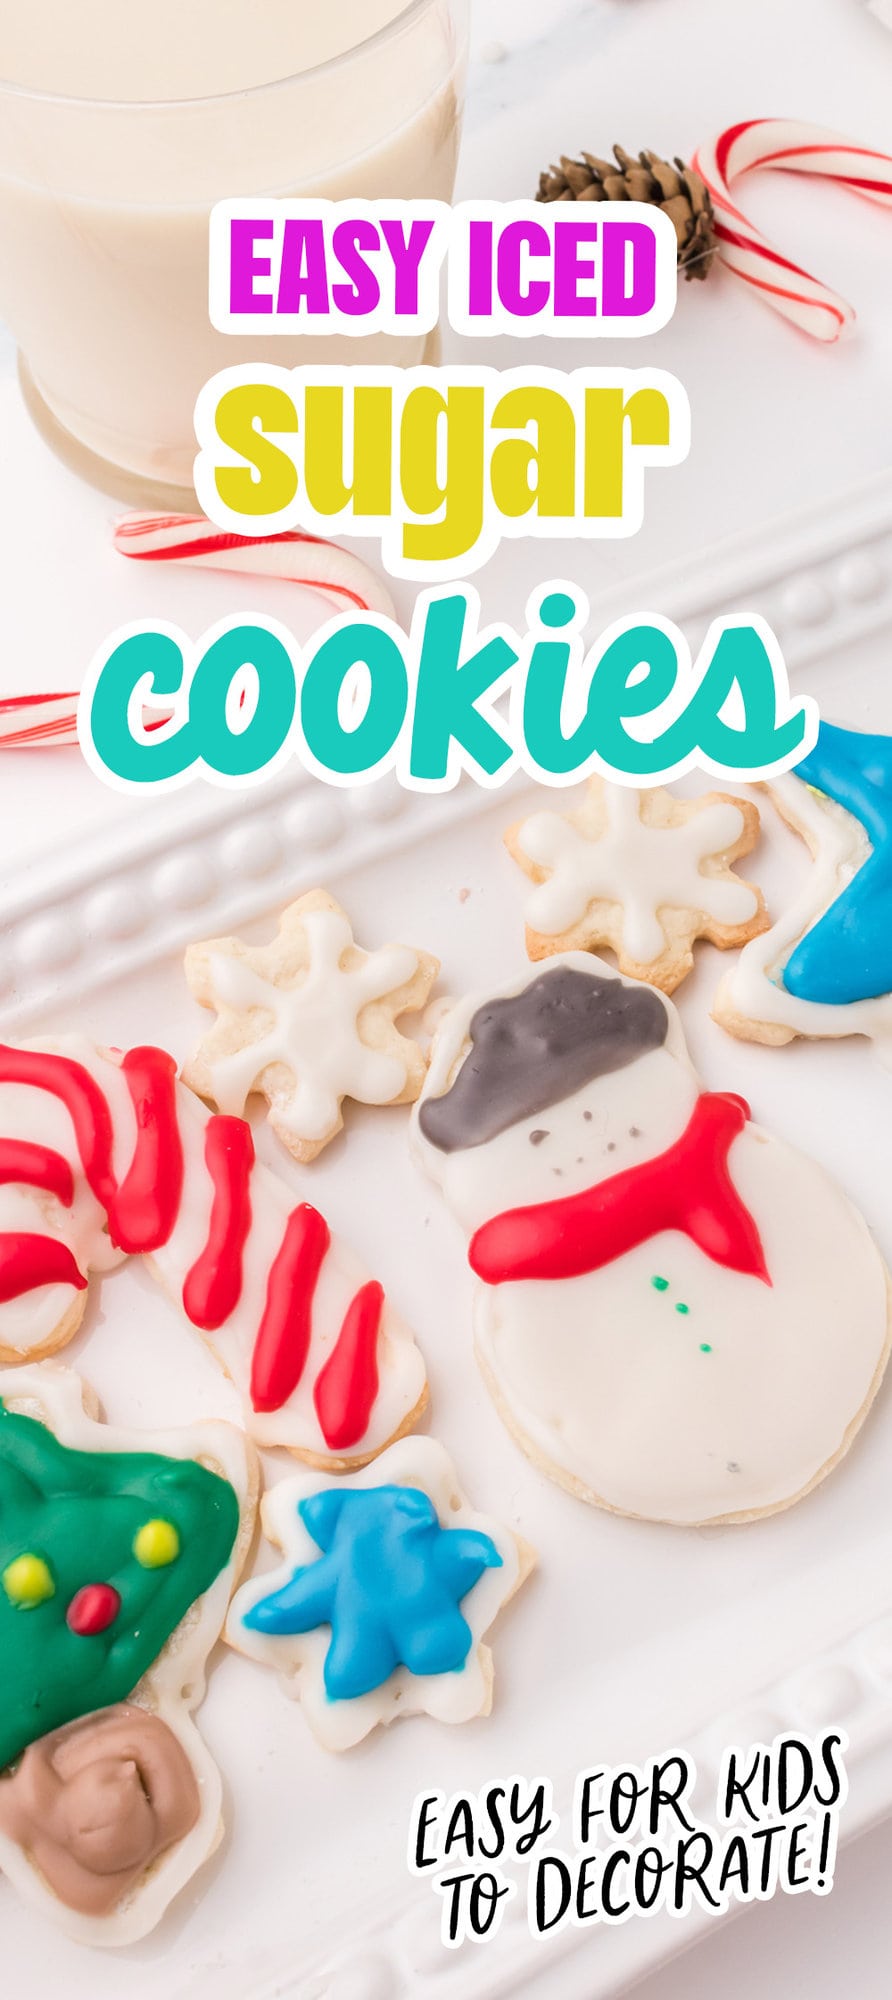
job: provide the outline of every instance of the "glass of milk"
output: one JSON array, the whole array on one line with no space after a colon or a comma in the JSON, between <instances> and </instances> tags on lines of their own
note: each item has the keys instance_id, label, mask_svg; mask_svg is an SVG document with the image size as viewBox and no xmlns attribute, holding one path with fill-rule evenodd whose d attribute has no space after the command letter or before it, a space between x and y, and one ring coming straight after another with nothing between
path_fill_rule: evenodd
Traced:
<instances>
[{"instance_id":1,"label":"glass of milk","mask_svg":"<svg viewBox=\"0 0 892 2000\"><path fill-rule=\"evenodd\" d=\"M206 378L222 367L263 355L278 364L421 361L423 342L397 338L245 339L219 334L209 325L207 301L207 218L215 200L240 194L450 198L457 164L469 0L152 0L144 7L117 0L0 0L0 314L18 339L22 385L33 415L56 449L90 478L124 497L181 502L191 483L194 402Z\"/></svg>"}]
</instances>

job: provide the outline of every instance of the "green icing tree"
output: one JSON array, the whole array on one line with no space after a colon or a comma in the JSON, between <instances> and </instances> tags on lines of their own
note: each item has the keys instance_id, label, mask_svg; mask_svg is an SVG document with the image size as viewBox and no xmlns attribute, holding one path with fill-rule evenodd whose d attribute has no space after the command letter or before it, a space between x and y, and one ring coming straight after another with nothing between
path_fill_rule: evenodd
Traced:
<instances>
[{"instance_id":1,"label":"green icing tree","mask_svg":"<svg viewBox=\"0 0 892 2000\"><path fill-rule=\"evenodd\" d=\"M0 1404L0 1771L31 1743L60 1725L128 1698L191 1606L211 1585L229 1560L240 1522L238 1501L231 1484L195 1462L146 1453L91 1452L68 1449L42 1424Z\"/></svg>"}]
</instances>

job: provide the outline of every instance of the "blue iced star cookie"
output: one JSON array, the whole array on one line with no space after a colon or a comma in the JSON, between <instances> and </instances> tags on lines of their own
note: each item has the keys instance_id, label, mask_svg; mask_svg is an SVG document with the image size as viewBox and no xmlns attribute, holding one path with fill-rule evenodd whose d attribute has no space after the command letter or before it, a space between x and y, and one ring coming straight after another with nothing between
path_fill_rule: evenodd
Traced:
<instances>
[{"instance_id":1,"label":"blue iced star cookie","mask_svg":"<svg viewBox=\"0 0 892 2000\"><path fill-rule=\"evenodd\" d=\"M244 1628L272 1636L298 1635L328 1624L332 1634L324 1666L324 1690L331 1701L350 1700L383 1685L400 1665L419 1676L460 1672L473 1645L473 1634L459 1607L486 1569L503 1566L501 1556L489 1536L471 1529L443 1529L428 1494L414 1487L387 1485L368 1489L326 1489L299 1502L298 1513L322 1554L319 1559L296 1569L286 1583L243 1613Z\"/></svg>"},{"instance_id":2,"label":"blue iced star cookie","mask_svg":"<svg viewBox=\"0 0 892 2000\"><path fill-rule=\"evenodd\" d=\"M873 850L835 900L795 947L783 970L783 984L796 998L840 1006L892 992L892 737L842 729L822 722L814 750L796 766L796 776L837 802L863 825Z\"/></svg>"}]
</instances>

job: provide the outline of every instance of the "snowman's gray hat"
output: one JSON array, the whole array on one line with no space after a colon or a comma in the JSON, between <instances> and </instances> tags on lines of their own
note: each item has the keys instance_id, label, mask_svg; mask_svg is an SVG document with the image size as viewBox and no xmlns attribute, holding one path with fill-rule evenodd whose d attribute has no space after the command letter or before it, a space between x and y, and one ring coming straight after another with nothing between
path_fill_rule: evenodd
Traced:
<instances>
[{"instance_id":1,"label":"snowman's gray hat","mask_svg":"<svg viewBox=\"0 0 892 2000\"><path fill-rule=\"evenodd\" d=\"M625 1066L666 1041L669 1019L661 996L648 986L559 964L538 975L517 994L495 998L478 1008L470 1024L471 1046L448 1092L423 1102L418 1119L423 1136L439 1150L446 1153L476 1147L516 1124L571 1096L591 1080Z\"/></svg>"}]
</instances>

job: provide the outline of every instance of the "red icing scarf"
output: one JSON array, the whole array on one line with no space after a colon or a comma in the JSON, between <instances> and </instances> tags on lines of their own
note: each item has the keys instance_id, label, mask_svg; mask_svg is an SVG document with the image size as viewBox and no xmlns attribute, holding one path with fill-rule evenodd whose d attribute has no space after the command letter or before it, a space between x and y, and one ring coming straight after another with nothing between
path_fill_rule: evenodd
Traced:
<instances>
[{"instance_id":1,"label":"red icing scarf","mask_svg":"<svg viewBox=\"0 0 892 2000\"><path fill-rule=\"evenodd\" d=\"M731 1181L727 1157L731 1145L750 1117L749 1107L739 1095L702 1093L682 1136L664 1152L575 1195L508 1211L481 1225L470 1242L469 1259L474 1272L489 1285L525 1279L558 1280L592 1272L662 1232L675 1230L688 1235L711 1260L771 1284L758 1229Z\"/></svg>"}]
</instances>

